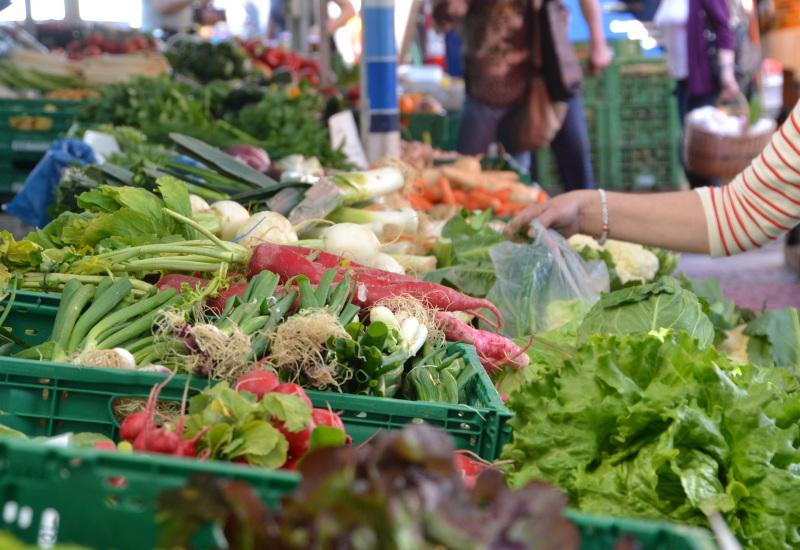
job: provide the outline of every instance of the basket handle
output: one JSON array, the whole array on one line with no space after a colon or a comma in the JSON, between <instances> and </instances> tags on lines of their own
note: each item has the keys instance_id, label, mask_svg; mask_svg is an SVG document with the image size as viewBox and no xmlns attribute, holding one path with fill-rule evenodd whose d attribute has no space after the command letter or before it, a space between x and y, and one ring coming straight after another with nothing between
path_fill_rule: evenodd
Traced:
<instances>
[{"instance_id":1,"label":"basket handle","mask_svg":"<svg viewBox=\"0 0 800 550\"><path fill-rule=\"evenodd\" d=\"M723 100L721 96L716 100L715 107L720 108L730 101L735 102L735 107L737 108L738 112L730 114L739 115L745 115L749 121L750 115L750 105L745 95L739 90L730 100Z\"/></svg>"}]
</instances>

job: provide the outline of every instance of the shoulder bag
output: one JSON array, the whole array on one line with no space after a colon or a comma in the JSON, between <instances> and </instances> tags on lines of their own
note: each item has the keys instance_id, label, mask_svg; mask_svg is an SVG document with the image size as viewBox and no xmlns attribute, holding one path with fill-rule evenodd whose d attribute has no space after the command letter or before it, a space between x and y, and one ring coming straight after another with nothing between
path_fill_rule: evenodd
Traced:
<instances>
[{"instance_id":1,"label":"shoulder bag","mask_svg":"<svg viewBox=\"0 0 800 550\"><path fill-rule=\"evenodd\" d=\"M562 101L554 101L551 96L544 72L542 54L543 33L541 32L543 15L542 0L531 0L530 49L530 75L527 89L523 102L511 118L509 126L511 152L515 154L540 149L548 146L562 126L568 105Z\"/></svg>"}]
</instances>

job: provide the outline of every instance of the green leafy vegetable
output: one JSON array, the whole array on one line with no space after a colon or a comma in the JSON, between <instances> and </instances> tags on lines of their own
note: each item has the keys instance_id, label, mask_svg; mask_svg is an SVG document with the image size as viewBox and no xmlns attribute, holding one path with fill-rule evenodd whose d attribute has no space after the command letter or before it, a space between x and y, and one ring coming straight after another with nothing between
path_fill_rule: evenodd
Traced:
<instances>
[{"instance_id":1,"label":"green leafy vegetable","mask_svg":"<svg viewBox=\"0 0 800 550\"><path fill-rule=\"evenodd\" d=\"M437 258L438 269L424 274L424 281L445 284L472 296L484 297L495 283L495 270L489 254L489 249L492 245L507 241L503 235L488 224L491 217L491 211L477 212L462 210L459 214L450 219L443 228L441 237L437 239L433 252Z\"/></svg>"},{"instance_id":2,"label":"green leafy vegetable","mask_svg":"<svg viewBox=\"0 0 800 550\"><path fill-rule=\"evenodd\" d=\"M747 350L748 356L752 362L761 366L774 366L786 368L796 376L800 378L800 324L798 320L798 310L790 307L765 312L748 323L742 332L749 337Z\"/></svg>"},{"instance_id":3,"label":"green leafy vegetable","mask_svg":"<svg viewBox=\"0 0 800 550\"><path fill-rule=\"evenodd\" d=\"M583 344L593 335L634 334L668 329L684 330L697 339L702 348L714 342L714 328L698 299L693 293L682 288L675 278L665 277L654 283L629 287L603 295L600 300L587 314L577 331L578 341Z\"/></svg>"},{"instance_id":4,"label":"green leafy vegetable","mask_svg":"<svg viewBox=\"0 0 800 550\"><path fill-rule=\"evenodd\" d=\"M706 525L705 511L715 509L721 512L745 548L767 550L797 548L800 523L800 473L795 466L799 460L800 384L785 370L736 364L710 346L702 347L689 334L667 331L660 334L618 335L605 338L593 337L579 347L573 360L568 358L559 369L543 368L509 398L514 436L503 457L514 461L508 478L514 487L533 479L545 479L566 492L572 504L583 511L615 516L666 520Z\"/></svg>"}]
</instances>

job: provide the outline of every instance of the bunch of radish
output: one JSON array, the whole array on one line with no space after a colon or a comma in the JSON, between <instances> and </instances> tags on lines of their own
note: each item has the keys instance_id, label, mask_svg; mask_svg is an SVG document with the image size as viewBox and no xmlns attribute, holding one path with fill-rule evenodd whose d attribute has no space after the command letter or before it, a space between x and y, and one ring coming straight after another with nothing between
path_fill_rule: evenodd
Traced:
<instances>
[{"instance_id":1,"label":"bunch of radish","mask_svg":"<svg viewBox=\"0 0 800 550\"><path fill-rule=\"evenodd\" d=\"M260 400L269 394L276 393L297 396L312 409L311 423L304 429L298 432L289 431L283 422L276 419L273 423L289 443L288 456L284 469L295 470L297 463L304 454L310 450L311 436L314 430L319 426L325 426L346 432L344 424L340 417L329 409L315 408L303 387L297 384L288 382L281 383L275 374L268 371L257 370L241 376L232 387L238 392L249 392L253 394Z\"/></svg>"}]
</instances>

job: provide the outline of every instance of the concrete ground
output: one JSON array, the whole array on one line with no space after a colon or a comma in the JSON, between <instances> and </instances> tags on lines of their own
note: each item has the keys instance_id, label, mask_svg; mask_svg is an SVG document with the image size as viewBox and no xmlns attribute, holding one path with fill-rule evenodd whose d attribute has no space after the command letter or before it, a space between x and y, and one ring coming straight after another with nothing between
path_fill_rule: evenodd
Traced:
<instances>
[{"instance_id":1,"label":"concrete ground","mask_svg":"<svg viewBox=\"0 0 800 550\"><path fill-rule=\"evenodd\" d=\"M724 294L740 306L759 311L766 302L766 309L776 309L784 307L792 307L800 309L800 273L790 268L786 263L784 252L784 238L760 249L729 257L712 259L707 256L692 254L682 254L678 269L688 276L703 279L718 277Z\"/></svg>"}]
</instances>

